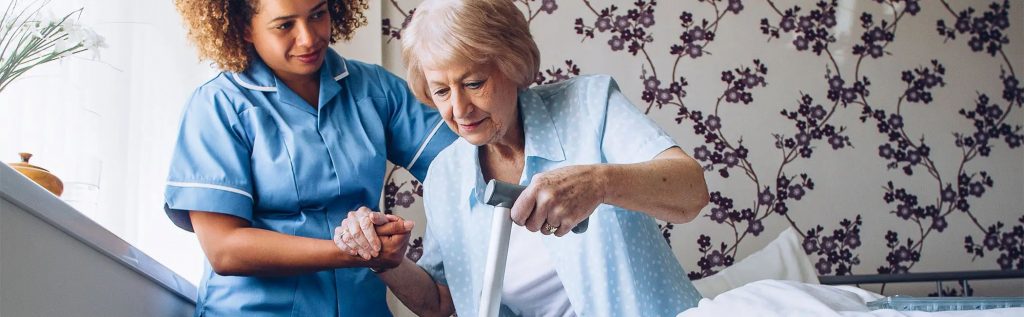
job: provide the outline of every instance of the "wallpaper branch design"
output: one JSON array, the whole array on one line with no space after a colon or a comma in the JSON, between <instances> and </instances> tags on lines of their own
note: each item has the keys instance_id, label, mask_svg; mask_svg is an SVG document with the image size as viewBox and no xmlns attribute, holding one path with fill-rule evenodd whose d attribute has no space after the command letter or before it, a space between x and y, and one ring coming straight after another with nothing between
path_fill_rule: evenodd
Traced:
<instances>
[{"instance_id":1,"label":"wallpaper branch design","mask_svg":"<svg viewBox=\"0 0 1024 317\"><path fill-rule=\"evenodd\" d=\"M999 210L1013 217L986 223L976 205L998 185L996 177L1022 177L992 174L986 160L997 150L1018 155L1023 138L1019 116L1024 90L1014 70L1015 60L1005 48L1010 44L1012 15L1009 1L957 3L958 8L946 1L890 0L856 1L856 13L832 0L786 7L774 0L692 0L669 14L658 1L637 0L627 4L602 6L595 0L509 0L517 3L532 22L551 19L573 29L581 42L599 44L606 52L584 52L618 59L631 58L640 63L638 79L618 77L620 84L639 88L640 107L650 116L670 116L683 130L671 128L676 139L698 139L703 142L687 151L703 164L709 184L719 184L731 190L713 190L711 203L702 215L724 241L714 241L712 234L699 234L695 246L673 246L701 254L695 263L683 262L693 280L713 275L751 251L745 241L761 236L768 220L780 220L801 232L804 251L813 257L819 275L850 275L866 258L883 264L874 271L893 274L909 272L921 261L927 243L953 226L972 228L974 233L964 237L965 256L973 262L988 257L1001 269L1024 269L1024 210ZM819 158L822 152L865 153L882 159L873 176L890 179L882 182L882 205L891 209L886 213L863 209L837 215L835 223L824 225L807 218L806 198L836 193L818 193L814 175L822 170L802 167ZM826 65L819 74L808 73L789 104L760 101L758 96L778 85L769 75L770 63L764 59L736 60L712 74L694 71L696 65L716 54L730 54L715 43L749 32L760 32L767 44L782 41L802 60L818 59ZM947 78L954 74L938 58L920 57L895 77L878 72L878 64L893 57L892 44L898 39L937 35L945 47L965 46L981 58L971 58L975 62L989 61L1000 64L1000 72L991 76L1001 84L1001 96L993 96L989 86L947 88ZM948 135L924 135L923 129L907 123L914 109L926 109L959 116L966 123L949 128ZM596 69L570 58L538 72L535 84L558 82ZM730 117L737 111L779 114L772 132L745 136L740 119ZM719 79L720 89L710 104L693 96L688 78ZM972 99L936 101L934 95L942 89L976 90ZM872 223L875 230L887 230L884 237L861 237L867 215L882 223ZM401 38L401 28L384 19L383 35L390 41ZM852 16L856 24L848 29L859 34L839 34L840 13ZM933 35L902 31L901 25L935 25ZM661 225L662 234L670 246L675 225L668 223ZM413 11L404 11L395 0L389 2L407 22ZM755 29L736 29L741 20L759 21ZM901 231L891 227L894 222L907 222L917 229ZM398 182L389 172L388 187L405 188L407 182ZM943 18L936 21L921 17L925 10L931 14L941 12ZM546 35L535 33L543 51L554 48L543 46ZM419 184L410 182L407 192L415 195ZM655 17L674 16L669 25ZM843 54L854 59L852 63L840 63ZM883 83L872 96L873 82ZM938 244L928 252L941 252ZM956 294L956 288L941 291ZM858 35L845 42L839 39Z\"/></svg>"},{"instance_id":2,"label":"wallpaper branch design","mask_svg":"<svg viewBox=\"0 0 1024 317\"><path fill-rule=\"evenodd\" d=\"M734 206L734 199L718 191L712 192L710 211L706 216L716 223L729 226L733 234L732 242L721 242L715 248L709 235L702 235L697 239L698 250L702 255L697 263L699 270L688 273L692 280L712 275L735 262L741 242L749 236L757 236L764 231L763 220L773 214L781 216L802 234L805 252L821 256L816 266L821 274L845 274L850 274L859 259L852 251L861 245L859 233L862 222L860 216L840 221L839 228L828 235L820 225L803 231L789 212L789 206L814 189L814 180L806 173L786 175L786 166L799 159L811 157L817 142L827 140L833 151L852 145L843 128L827 123L840 105L844 108L853 94L864 89L865 84L858 82L844 92L839 68L827 46L836 40L828 31L835 26L835 1L818 3L818 8L803 16L796 15L802 10L797 6L782 13L772 1L766 1L781 18L780 27L771 26L766 18L762 20L762 31L771 38L779 38L780 32L798 32L793 44L801 51L811 48L816 55L827 54L837 74L825 73L831 87L827 98L833 102L828 111L808 94L801 94L796 111L782 110L781 115L792 121L799 132L790 137L780 133L773 134L776 148L782 152L783 160L774 172L774 185L755 170L742 137L728 138L723 128L724 119L719 112L724 103L749 105L754 101L753 90L767 86L768 67L759 60L754 60L752 66L745 66L723 71L720 78L726 87L716 101L712 113L706 116L701 111L688 108L683 100L687 95L685 88L688 84L684 77L676 77L682 58L698 59L708 54L719 27L728 14L739 15L745 7L741 1L699 1L712 6L716 20L703 19L697 24L692 13L684 10L679 17L682 33L678 38L683 42L672 45L669 54L675 56L672 72L673 81L664 87L657 76L657 67L651 60L645 44L655 41L644 29L655 24L653 13L657 2L638 1L621 16L616 6L595 10L588 1L584 1L597 16L591 27L578 18L575 22L577 33L591 39L598 33L613 33L608 43L612 51L620 51L628 41L628 52L634 56L642 54L652 75L642 77L644 88L642 98L647 104L648 114L653 108L676 107L676 123L692 125L695 135L704 136L704 144L692 150L692 155L704 164L706 171L716 170L722 178L730 178L730 170L739 169L754 186L752 206ZM669 242L671 226L662 228L665 238Z\"/></svg>"},{"instance_id":3,"label":"wallpaper branch design","mask_svg":"<svg viewBox=\"0 0 1024 317\"><path fill-rule=\"evenodd\" d=\"M889 136L889 142L878 146L878 155L887 160L889 170L901 167L905 175L913 175L914 167L922 167L935 182L934 203L929 204L919 203L917 195L904 188L894 186L892 181L887 183L883 201L897 208L889 212L903 220L914 222L920 230L918 235L901 243L898 232L890 230L886 235L887 246L890 250L886 258L888 265L877 268L878 273L906 273L919 261L927 237L934 232L942 233L948 226L947 217L956 211L962 212L985 238L983 243L975 244L973 234L965 237L964 248L973 258L984 257L986 251L999 251L997 262L1001 269L1024 269L1024 257L1020 254L1024 240L1024 226L1018 225L1008 228L1001 222L987 226L981 224L970 207L970 199L980 199L995 183L991 175L983 170L971 171L967 169L976 158L989 156L996 142L1003 140L1010 149L1021 147L1021 125L1012 126L1005 121L1014 107L1020 108L1024 93L1002 46L1010 43L1004 32L1009 26L1009 1L991 4L988 11L975 16L975 8L968 8L956 13L946 0L941 3L956 22L951 29L943 19L937 22L937 33L949 40L955 40L957 34L970 37L968 44L973 52L1002 57L1003 66L999 78L1004 85L1002 96L1005 106L998 105L984 93L979 92L973 108L962 108L957 112L965 118L973 121L974 131L953 133L955 146L961 150L955 183L943 180L923 135L916 143L909 135L903 122L902 108L904 103L928 105L932 103L931 90L944 86L945 67L939 61L931 60L931 65L903 71L900 80L906 84L905 93L897 99L895 113L888 114L883 109L873 109L864 95L858 103L863 107L861 121L874 120L877 124L878 132ZM869 15L861 18L867 28L872 22ZM1024 215L1017 222L1024 224Z\"/></svg>"},{"instance_id":4,"label":"wallpaper branch design","mask_svg":"<svg viewBox=\"0 0 1024 317\"><path fill-rule=\"evenodd\" d=\"M403 16L403 19L399 26L393 26L391 23L391 19L387 18L382 18L382 30L383 34L387 39L386 43L391 43L391 41L396 39L401 40L401 32L407 25L415 12L415 9L407 11L403 10L396 0L389 0L391 5Z\"/></svg>"},{"instance_id":5,"label":"wallpaper branch design","mask_svg":"<svg viewBox=\"0 0 1024 317\"><path fill-rule=\"evenodd\" d=\"M399 182L396 178L395 172L402 168L394 164L387 174L385 178L386 179L383 198L384 206L384 213L393 215L395 207L400 206L403 208L408 208L416 201L416 197L422 197L423 192L423 188L421 183L415 179ZM407 183L409 188L405 190Z\"/></svg>"}]
</instances>

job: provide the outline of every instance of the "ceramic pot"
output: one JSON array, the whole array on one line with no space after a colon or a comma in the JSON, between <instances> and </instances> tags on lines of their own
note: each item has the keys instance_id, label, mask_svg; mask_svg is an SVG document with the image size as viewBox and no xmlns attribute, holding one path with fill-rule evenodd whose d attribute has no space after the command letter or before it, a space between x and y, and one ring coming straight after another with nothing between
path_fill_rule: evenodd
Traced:
<instances>
[{"instance_id":1,"label":"ceramic pot","mask_svg":"<svg viewBox=\"0 0 1024 317\"><path fill-rule=\"evenodd\" d=\"M19 172L55 195L60 196L63 191L63 184L61 180L47 170L43 168L29 164L29 160L33 155L29 153L18 153L23 161L19 163L10 163L9 165Z\"/></svg>"}]
</instances>

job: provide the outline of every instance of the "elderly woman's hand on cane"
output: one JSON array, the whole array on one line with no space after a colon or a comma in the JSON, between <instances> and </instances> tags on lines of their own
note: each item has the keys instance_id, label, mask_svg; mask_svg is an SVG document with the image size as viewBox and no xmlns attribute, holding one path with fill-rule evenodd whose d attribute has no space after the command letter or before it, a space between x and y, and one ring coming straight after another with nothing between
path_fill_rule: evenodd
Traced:
<instances>
[{"instance_id":1,"label":"elderly woman's hand on cane","mask_svg":"<svg viewBox=\"0 0 1024 317\"><path fill-rule=\"evenodd\" d=\"M604 202L608 178L604 172L606 165L579 165L564 167L537 174L532 179L530 184L522 193L516 201L511 214L513 221L533 232L539 231L543 234L548 235L553 234L559 237L563 236L592 214L598 205Z\"/></svg>"}]
</instances>

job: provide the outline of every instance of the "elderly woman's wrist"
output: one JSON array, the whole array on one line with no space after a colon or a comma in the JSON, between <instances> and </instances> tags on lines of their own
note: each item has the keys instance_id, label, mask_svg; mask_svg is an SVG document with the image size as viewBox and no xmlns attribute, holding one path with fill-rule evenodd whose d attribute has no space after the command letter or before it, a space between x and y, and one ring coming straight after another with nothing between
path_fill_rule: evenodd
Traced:
<instances>
[{"instance_id":1,"label":"elderly woman's wrist","mask_svg":"<svg viewBox=\"0 0 1024 317\"><path fill-rule=\"evenodd\" d=\"M614 182L617 178L617 169L616 165L610 164L596 164L595 167L597 181L599 185L599 191L602 203L609 203L609 199L614 191Z\"/></svg>"},{"instance_id":2,"label":"elderly woman's wrist","mask_svg":"<svg viewBox=\"0 0 1024 317\"><path fill-rule=\"evenodd\" d=\"M404 259L395 264L393 263L387 263L383 265L371 266L369 268L372 272L380 276L387 275L391 273L404 263Z\"/></svg>"}]
</instances>

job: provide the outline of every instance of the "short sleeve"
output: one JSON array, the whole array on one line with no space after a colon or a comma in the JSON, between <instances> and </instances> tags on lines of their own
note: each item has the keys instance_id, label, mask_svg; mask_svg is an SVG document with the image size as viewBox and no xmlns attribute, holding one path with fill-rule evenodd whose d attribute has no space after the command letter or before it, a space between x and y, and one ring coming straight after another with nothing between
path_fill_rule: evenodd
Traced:
<instances>
[{"instance_id":1,"label":"short sleeve","mask_svg":"<svg viewBox=\"0 0 1024 317\"><path fill-rule=\"evenodd\" d=\"M662 152L677 145L674 140L652 121L642 113L623 95L615 81L609 77L602 77L607 79L607 94L607 106L604 125L601 138L603 155L608 163L621 164L637 163L650 160ZM604 89L603 85L599 85L600 89Z\"/></svg>"},{"instance_id":2,"label":"short sleeve","mask_svg":"<svg viewBox=\"0 0 1024 317\"><path fill-rule=\"evenodd\" d=\"M193 210L229 214L252 222L253 204L250 157L251 145L234 106L224 92L201 86L192 96L183 113L175 146L172 156L167 185L165 191L165 211L172 222L183 229L193 231L188 211Z\"/></svg>"},{"instance_id":3,"label":"short sleeve","mask_svg":"<svg viewBox=\"0 0 1024 317\"><path fill-rule=\"evenodd\" d=\"M458 137L444 123L437 111L419 102L409 89L405 81L382 69L378 68L387 98L390 116L387 129L388 139L388 158L391 162L404 167L419 180L424 180L429 165L439 152L452 143Z\"/></svg>"}]
</instances>

